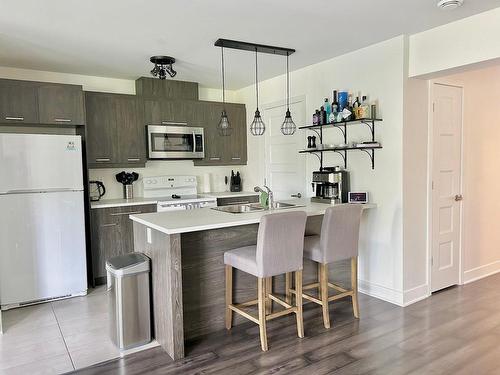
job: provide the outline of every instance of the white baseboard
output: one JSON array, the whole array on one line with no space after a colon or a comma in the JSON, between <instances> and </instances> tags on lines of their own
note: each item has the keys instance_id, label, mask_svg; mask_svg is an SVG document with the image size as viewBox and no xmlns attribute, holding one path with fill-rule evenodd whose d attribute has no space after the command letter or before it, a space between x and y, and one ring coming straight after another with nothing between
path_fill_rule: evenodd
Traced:
<instances>
[{"instance_id":1,"label":"white baseboard","mask_svg":"<svg viewBox=\"0 0 500 375\"><path fill-rule=\"evenodd\" d=\"M363 280L359 280L358 284L358 288L361 293L374 297L399 306L403 306L403 293L394 289L383 286L370 282Z\"/></svg>"},{"instance_id":2,"label":"white baseboard","mask_svg":"<svg viewBox=\"0 0 500 375\"><path fill-rule=\"evenodd\" d=\"M427 298L431 295L429 285L427 284L423 284L421 285L404 291L404 302L403 306L408 306L419 301Z\"/></svg>"},{"instance_id":3,"label":"white baseboard","mask_svg":"<svg viewBox=\"0 0 500 375\"><path fill-rule=\"evenodd\" d=\"M500 272L500 260L465 271L463 275L463 285L483 278Z\"/></svg>"}]
</instances>

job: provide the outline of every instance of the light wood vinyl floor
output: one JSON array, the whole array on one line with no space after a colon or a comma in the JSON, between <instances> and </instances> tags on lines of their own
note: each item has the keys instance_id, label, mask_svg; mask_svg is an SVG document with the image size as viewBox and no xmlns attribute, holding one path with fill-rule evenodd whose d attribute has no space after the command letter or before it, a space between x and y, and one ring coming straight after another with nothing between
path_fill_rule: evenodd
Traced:
<instances>
[{"instance_id":1,"label":"light wood vinyl floor","mask_svg":"<svg viewBox=\"0 0 500 375\"><path fill-rule=\"evenodd\" d=\"M431 297L404 309L365 295L360 295L360 320L353 319L350 302L342 301L331 304L332 329L323 329L320 307L309 304L304 307L305 339L299 339L296 335L295 319L291 316L268 322L269 352L263 353L260 349L258 326L251 323L240 325L228 332L224 331L189 343L186 348L187 357L174 363L159 347L83 369L75 372L79 374L249 374L304 374L309 375L332 374L465 374L469 375L500 374L500 273L467 285L452 288L436 293Z\"/></svg>"}]
</instances>

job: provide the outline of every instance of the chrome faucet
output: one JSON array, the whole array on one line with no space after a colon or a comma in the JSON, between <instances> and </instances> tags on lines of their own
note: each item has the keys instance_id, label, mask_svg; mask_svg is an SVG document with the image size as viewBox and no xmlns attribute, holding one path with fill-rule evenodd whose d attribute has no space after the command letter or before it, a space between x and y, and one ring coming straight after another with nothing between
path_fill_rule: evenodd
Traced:
<instances>
[{"instance_id":1,"label":"chrome faucet","mask_svg":"<svg viewBox=\"0 0 500 375\"><path fill-rule=\"evenodd\" d=\"M269 205L268 209L274 209L274 199L272 190L267 186L265 185L262 187L267 190L266 191L262 190L263 189L258 186L255 186L254 188L254 192L259 192L263 193L264 192L268 194L268 201Z\"/></svg>"}]
</instances>

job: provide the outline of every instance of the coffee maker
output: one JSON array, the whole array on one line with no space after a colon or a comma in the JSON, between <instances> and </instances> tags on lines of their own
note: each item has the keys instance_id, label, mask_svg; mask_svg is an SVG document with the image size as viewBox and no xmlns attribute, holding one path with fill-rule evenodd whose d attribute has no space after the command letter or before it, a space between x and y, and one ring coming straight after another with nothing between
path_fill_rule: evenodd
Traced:
<instances>
[{"instance_id":1,"label":"coffee maker","mask_svg":"<svg viewBox=\"0 0 500 375\"><path fill-rule=\"evenodd\" d=\"M319 171L313 172L313 180L312 185L315 192L315 196L311 198L311 201L321 203L335 204L348 202L349 182L349 176L347 171L338 167L326 167Z\"/></svg>"}]
</instances>

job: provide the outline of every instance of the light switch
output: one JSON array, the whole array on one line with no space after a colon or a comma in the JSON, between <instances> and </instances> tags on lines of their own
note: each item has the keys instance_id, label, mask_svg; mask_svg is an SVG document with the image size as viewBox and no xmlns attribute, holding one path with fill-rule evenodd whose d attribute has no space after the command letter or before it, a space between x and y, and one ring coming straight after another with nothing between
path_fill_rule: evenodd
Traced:
<instances>
[{"instance_id":1,"label":"light switch","mask_svg":"<svg viewBox=\"0 0 500 375\"><path fill-rule=\"evenodd\" d=\"M147 242L148 244L152 244L152 235L151 228L146 228Z\"/></svg>"}]
</instances>

